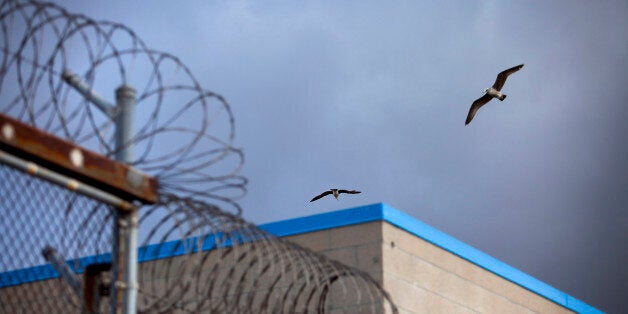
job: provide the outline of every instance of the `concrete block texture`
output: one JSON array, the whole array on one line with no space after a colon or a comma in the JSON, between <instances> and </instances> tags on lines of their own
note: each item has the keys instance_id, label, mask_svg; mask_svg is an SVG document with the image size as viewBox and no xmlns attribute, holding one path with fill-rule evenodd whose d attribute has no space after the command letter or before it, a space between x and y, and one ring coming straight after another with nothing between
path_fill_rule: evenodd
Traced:
<instances>
[{"instance_id":1,"label":"concrete block texture","mask_svg":"<svg viewBox=\"0 0 628 314\"><path fill-rule=\"evenodd\" d=\"M327 250L331 248L330 230L324 230L320 231L316 231L285 237L283 238L301 246L317 252Z\"/></svg>"},{"instance_id":2,"label":"concrete block texture","mask_svg":"<svg viewBox=\"0 0 628 314\"><path fill-rule=\"evenodd\" d=\"M480 267L424 240L385 222L382 227L384 288L389 291L399 306L411 312L422 313L428 312L435 313L463 313L468 311L484 313L573 313L567 309L553 302ZM417 291L415 300L406 301L408 291Z\"/></svg>"},{"instance_id":3,"label":"concrete block texture","mask_svg":"<svg viewBox=\"0 0 628 314\"><path fill-rule=\"evenodd\" d=\"M382 236L382 226L384 223L380 221L366 223L341 227L330 230L330 239L332 248L339 248L351 246L359 246L374 242L381 242Z\"/></svg>"}]
</instances>

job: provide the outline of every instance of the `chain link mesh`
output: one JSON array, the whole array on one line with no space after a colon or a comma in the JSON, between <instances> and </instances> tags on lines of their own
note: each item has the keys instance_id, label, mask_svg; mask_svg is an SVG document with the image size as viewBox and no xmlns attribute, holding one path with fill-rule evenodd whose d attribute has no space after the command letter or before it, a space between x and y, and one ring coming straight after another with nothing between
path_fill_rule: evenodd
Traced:
<instances>
[{"instance_id":1,"label":"chain link mesh","mask_svg":"<svg viewBox=\"0 0 628 314\"><path fill-rule=\"evenodd\" d=\"M81 311L81 301L79 297L64 280L58 277L57 273L44 257L43 252L46 247L52 248L65 258L73 271L81 274L88 264L109 262L112 242L112 211L108 206L50 183L11 168L0 163L0 212L2 216L0 227L2 234L0 238L0 297L0 313L43 313L49 311L56 313ZM77 278L81 280L80 274Z\"/></svg>"}]
</instances>

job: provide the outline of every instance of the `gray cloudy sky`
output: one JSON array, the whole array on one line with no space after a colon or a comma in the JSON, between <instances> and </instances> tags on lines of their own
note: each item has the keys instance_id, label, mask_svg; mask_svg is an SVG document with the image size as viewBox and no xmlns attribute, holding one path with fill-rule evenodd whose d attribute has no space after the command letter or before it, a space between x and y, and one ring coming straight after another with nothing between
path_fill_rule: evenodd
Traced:
<instances>
[{"instance_id":1,"label":"gray cloudy sky","mask_svg":"<svg viewBox=\"0 0 628 314\"><path fill-rule=\"evenodd\" d=\"M412 2L336 1L314 2L278 1L57 1L72 12L80 12L94 18L120 22L132 28L150 47L172 53L189 66L203 86L226 97L236 114L236 143L244 149L247 159L243 173L250 179L248 195L241 201L246 219L262 223L379 202L385 202L585 302L611 313L628 310L628 123L628 1L422 1ZM463 125L469 106L494 80L497 72L523 62L526 66L510 78L503 91L510 96L503 102L493 101L481 109L469 126ZM358 188L362 194L308 203L313 196L329 187Z\"/></svg>"}]
</instances>

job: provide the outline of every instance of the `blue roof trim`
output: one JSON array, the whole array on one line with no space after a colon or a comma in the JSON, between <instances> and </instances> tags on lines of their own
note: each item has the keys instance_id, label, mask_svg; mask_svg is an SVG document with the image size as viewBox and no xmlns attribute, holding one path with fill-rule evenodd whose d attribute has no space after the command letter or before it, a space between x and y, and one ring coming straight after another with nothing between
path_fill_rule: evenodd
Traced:
<instances>
[{"instance_id":1,"label":"blue roof trim","mask_svg":"<svg viewBox=\"0 0 628 314\"><path fill-rule=\"evenodd\" d=\"M268 223L260 225L259 228L276 236L281 237L334 228L369 222L383 220L382 204L380 203L336 211L297 218Z\"/></svg>"},{"instance_id":2,"label":"blue roof trim","mask_svg":"<svg viewBox=\"0 0 628 314\"><path fill-rule=\"evenodd\" d=\"M58 277L58 274L55 270L49 263L45 265L37 266L0 273L0 288L23 284L37 281L50 279Z\"/></svg>"},{"instance_id":3,"label":"blue roof trim","mask_svg":"<svg viewBox=\"0 0 628 314\"><path fill-rule=\"evenodd\" d=\"M369 205L331 212L259 225L262 230L281 237L376 221L385 221L475 264L491 272L542 296L566 308L579 313L604 313L599 310L567 294L456 239L388 205L381 203ZM191 251L208 250L218 247L226 247L231 245L231 240L223 239L221 234L206 236L203 240L202 248L198 244L198 238L192 238L145 246L140 248L138 254L138 261L143 262L181 255ZM0 273L0 288L41 280L59 277L57 273L50 264ZM82 273L84 267L90 263L108 261L112 258L109 253L79 259L79 267L75 269L73 261L68 261L68 265L77 273ZM241 239L247 241L254 239Z\"/></svg>"},{"instance_id":4,"label":"blue roof trim","mask_svg":"<svg viewBox=\"0 0 628 314\"><path fill-rule=\"evenodd\" d=\"M9 271L0 273L0 288L12 286L43 280L52 279L60 276L51 264L46 264L37 266ZM66 263L73 272L81 275L88 264L111 262L111 254L107 253L106 254L102 254L84 257L77 260L73 259L65 261ZM78 260L78 266L76 263Z\"/></svg>"}]
</instances>

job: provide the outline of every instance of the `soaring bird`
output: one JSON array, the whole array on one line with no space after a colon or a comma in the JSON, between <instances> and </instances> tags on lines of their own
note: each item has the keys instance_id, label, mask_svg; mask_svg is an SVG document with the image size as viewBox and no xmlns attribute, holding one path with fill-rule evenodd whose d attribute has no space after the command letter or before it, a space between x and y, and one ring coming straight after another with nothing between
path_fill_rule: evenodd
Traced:
<instances>
[{"instance_id":1,"label":"soaring bird","mask_svg":"<svg viewBox=\"0 0 628 314\"><path fill-rule=\"evenodd\" d=\"M485 90L485 94L481 97L474 101L469 111L468 115L466 119L465 125L469 124L475 115L478 110L484 105L494 98L496 98L502 101L508 96L500 92L505 83L509 75L521 69L525 65L523 64L518 65L503 71L498 74L495 82L492 87Z\"/></svg>"},{"instance_id":2,"label":"soaring bird","mask_svg":"<svg viewBox=\"0 0 628 314\"><path fill-rule=\"evenodd\" d=\"M337 200L339 195L340 194L344 193L349 194L358 194L362 192L355 190L334 189L331 189L326 191L321 194L314 197L310 202L313 202L323 197L332 194Z\"/></svg>"}]
</instances>

